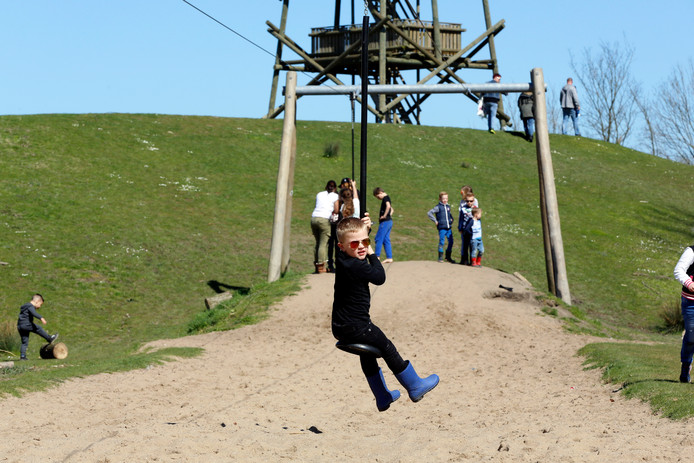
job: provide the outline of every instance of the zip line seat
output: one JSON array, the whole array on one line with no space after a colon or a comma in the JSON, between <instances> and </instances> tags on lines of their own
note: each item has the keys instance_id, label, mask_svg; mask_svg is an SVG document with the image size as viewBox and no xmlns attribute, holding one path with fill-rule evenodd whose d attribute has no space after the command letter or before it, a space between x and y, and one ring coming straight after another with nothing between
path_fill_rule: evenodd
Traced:
<instances>
[{"instance_id":1,"label":"zip line seat","mask_svg":"<svg viewBox=\"0 0 694 463\"><path fill-rule=\"evenodd\" d=\"M382 352L377 348L371 345L360 343L348 344L350 343L343 343L341 340L336 343L337 348L346 352L357 355L370 355L374 356L378 358L382 357Z\"/></svg>"}]
</instances>

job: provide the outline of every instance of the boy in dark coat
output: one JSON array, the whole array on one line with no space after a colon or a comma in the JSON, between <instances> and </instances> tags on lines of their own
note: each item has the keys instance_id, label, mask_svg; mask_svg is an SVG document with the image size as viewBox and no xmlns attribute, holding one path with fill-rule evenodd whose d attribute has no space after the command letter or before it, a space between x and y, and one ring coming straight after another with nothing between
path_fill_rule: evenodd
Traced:
<instances>
[{"instance_id":1,"label":"boy in dark coat","mask_svg":"<svg viewBox=\"0 0 694 463\"><path fill-rule=\"evenodd\" d=\"M28 346L30 333L34 333L40 335L50 343L57 339L58 334L50 335L39 326L34 323L34 318L38 319L45 325L47 322L45 318L36 311L43 305L44 301L43 297L38 293L33 296L31 301L21 306L17 324L17 328L21 338L20 360L27 360L26 353Z\"/></svg>"},{"instance_id":2,"label":"boy in dark coat","mask_svg":"<svg viewBox=\"0 0 694 463\"><path fill-rule=\"evenodd\" d=\"M383 359L401 384L407 389L410 399L415 403L438 384L440 378L434 374L424 378L420 378L409 361L402 358L393 344L379 328L370 321L370 297L369 283L380 285L385 284L386 276L384 268L372 249L368 235L368 227L361 219L349 217L339 222L337 228L338 244L339 250L337 255L331 327L334 337L344 344L365 344L379 350ZM385 411L401 396L398 390L388 390L382 372L377 362L377 356L369 353L360 353L361 368L375 397L378 410Z\"/></svg>"}]
</instances>

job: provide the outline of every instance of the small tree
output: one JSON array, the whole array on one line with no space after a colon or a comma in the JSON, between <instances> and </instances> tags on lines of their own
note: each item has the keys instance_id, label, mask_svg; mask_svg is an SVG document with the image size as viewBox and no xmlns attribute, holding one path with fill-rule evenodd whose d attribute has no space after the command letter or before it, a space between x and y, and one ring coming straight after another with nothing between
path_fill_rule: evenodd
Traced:
<instances>
[{"instance_id":1,"label":"small tree","mask_svg":"<svg viewBox=\"0 0 694 463\"><path fill-rule=\"evenodd\" d=\"M667 81L660 85L656 94L656 99L653 109L656 116L656 127L658 138L664 153L669 158L690 164L694 164L694 95L692 91L694 84L694 67L691 58L686 66L677 65Z\"/></svg>"},{"instance_id":2,"label":"small tree","mask_svg":"<svg viewBox=\"0 0 694 463\"><path fill-rule=\"evenodd\" d=\"M582 106L582 116L602 140L623 145L630 134L638 115L638 108L632 95L639 93L639 84L631 77L630 70L635 49L627 43L623 44L601 42L598 51L594 56L589 48L584 49L582 55L582 62L577 62L571 55L571 67L584 88L579 90L579 99L584 102Z\"/></svg>"},{"instance_id":3,"label":"small tree","mask_svg":"<svg viewBox=\"0 0 694 463\"><path fill-rule=\"evenodd\" d=\"M652 101L652 99L647 96L639 95L634 92L632 96L642 116L644 124L643 130L641 132L642 143L647 146L647 150L651 155L661 156L661 151L659 148L659 138L657 133L655 107Z\"/></svg>"}]
</instances>

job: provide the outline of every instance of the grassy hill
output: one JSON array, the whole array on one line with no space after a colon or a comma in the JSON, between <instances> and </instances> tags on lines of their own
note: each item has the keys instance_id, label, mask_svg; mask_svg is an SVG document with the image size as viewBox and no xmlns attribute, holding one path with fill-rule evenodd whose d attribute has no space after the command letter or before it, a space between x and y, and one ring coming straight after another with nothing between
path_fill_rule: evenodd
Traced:
<instances>
[{"instance_id":1,"label":"grassy hill","mask_svg":"<svg viewBox=\"0 0 694 463\"><path fill-rule=\"evenodd\" d=\"M328 180L351 176L351 124L298 121L297 159L292 220L292 277L276 285L264 285L267 269L282 121L152 115L102 114L98 115L0 116L0 260L9 264L0 266L0 319L14 325L18 309L36 290L46 297L44 309L49 331L58 330L69 345L73 375L117 368L110 359L128 357L145 340L186 335L193 319L205 309L203 301L219 288L234 288L249 296L249 308L296 289L299 276L312 270L313 239L309 224L315 197ZM550 137L574 315L591 320L594 332L631 339L659 339L676 346L677 338L659 333L661 308L678 302L678 287L671 272L683 248L691 243L694 210L684 198L694 175L694 168L595 140L555 135ZM510 133L491 134L475 130L419 126L369 125L368 191L379 185L390 194L396 213L392 235L395 260L435 260L437 235L425 213L436 204L439 191L448 191L455 206L462 184L471 184L484 211L485 265L525 275L539 290L546 290L535 146ZM0 383L0 391L13 390L9 383L27 384L20 374ZM339 144L339 156L324 155L327 144ZM375 210L379 203L368 193L366 209ZM29 348L34 354L41 342L33 337ZM241 318L247 317L246 309L235 312Z\"/></svg>"}]
</instances>

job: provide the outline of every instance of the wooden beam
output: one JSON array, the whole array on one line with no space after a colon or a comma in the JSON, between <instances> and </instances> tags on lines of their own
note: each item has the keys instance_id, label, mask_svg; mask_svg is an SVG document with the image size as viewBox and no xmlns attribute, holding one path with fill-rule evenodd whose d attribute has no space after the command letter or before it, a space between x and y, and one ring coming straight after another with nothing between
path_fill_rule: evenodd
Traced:
<instances>
[{"instance_id":1,"label":"wooden beam","mask_svg":"<svg viewBox=\"0 0 694 463\"><path fill-rule=\"evenodd\" d=\"M544 229L545 224L543 219L543 233L549 235L550 249L545 249L547 265L552 267L551 272L554 277L556 288L556 296L561 298L566 303L571 305L571 299L567 277L556 190L548 132L545 90L543 72L541 68L534 68L531 72L531 78L535 103L536 137L536 144L541 194L545 204L541 206L546 210L546 221L548 230Z\"/></svg>"},{"instance_id":2,"label":"wooden beam","mask_svg":"<svg viewBox=\"0 0 694 463\"><path fill-rule=\"evenodd\" d=\"M274 109L275 105L277 91L279 78L279 69L276 67L281 63L282 49L282 43L278 41L275 57L275 66L273 72L270 101L269 104L268 113ZM283 0L283 5L280 29L281 33L285 32L288 12L289 0Z\"/></svg>"},{"instance_id":3,"label":"wooden beam","mask_svg":"<svg viewBox=\"0 0 694 463\"><path fill-rule=\"evenodd\" d=\"M449 69L450 64L454 62L479 42L485 39L492 31L502 29L504 21L503 20L489 28L472 42L452 56L448 58L445 62L441 61L438 67L416 83L418 84L424 84L440 72ZM400 102L405 97L402 95L394 99L386 106L385 111L387 111ZM461 83L465 83L462 79L458 78L456 74L449 71L448 73L449 77L454 77Z\"/></svg>"},{"instance_id":4,"label":"wooden beam","mask_svg":"<svg viewBox=\"0 0 694 463\"><path fill-rule=\"evenodd\" d=\"M346 85L335 76L327 72L325 68L312 58L297 44L287 36L279 33L279 29L269 21L265 23L271 28L268 32L289 47L309 64L319 70L319 74L310 81L307 85L314 85L323 75L339 85ZM282 105L273 112L264 117L272 119L276 117L284 111L284 106ZM367 109L375 115L380 116L379 111L367 104ZM329 65L333 69L338 63L339 57ZM350 46L341 56L351 52L352 46ZM376 30L376 27L370 28L369 35L373 34ZM358 44L353 44L354 48L358 47L361 43L361 38ZM380 27L386 22L384 21L376 25ZM357 96L357 100L361 102L361 98Z\"/></svg>"},{"instance_id":5,"label":"wooden beam","mask_svg":"<svg viewBox=\"0 0 694 463\"><path fill-rule=\"evenodd\" d=\"M286 112L283 123L283 129L280 150L278 173L277 178L276 195L268 272L268 282L277 281L286 269L282 268L285 246L287 212L292 210L286 206L291 200L290 184L294 181L289 177L292 173L292 162L291 158L296 141L296 73L288 71L286 84L285 101Z\"/></svg>"}]
</instances>

